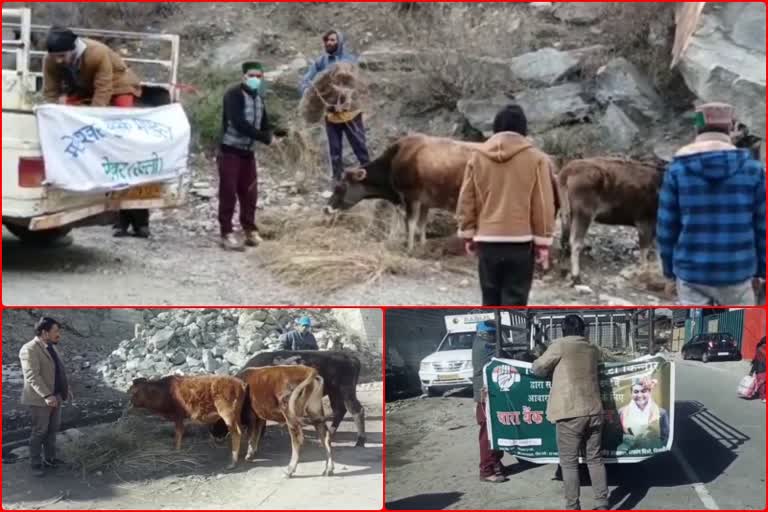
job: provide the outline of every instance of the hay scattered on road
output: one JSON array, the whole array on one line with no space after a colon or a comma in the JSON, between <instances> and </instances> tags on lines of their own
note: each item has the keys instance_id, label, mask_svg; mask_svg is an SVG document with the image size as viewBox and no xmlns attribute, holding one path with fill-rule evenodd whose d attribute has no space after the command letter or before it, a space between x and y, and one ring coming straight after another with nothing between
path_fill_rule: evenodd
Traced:
<instances>
[{"instance_id":1,"label":"hay scattered on road","mask_svg":"<svg viewBox=\"0 0 768 512\"><path fill-rule=\"evenodd\" d=\"M163 431L159 434L137 418L122 418L114 424L87 434L65 444L62 448L63 457L83 478L98 471L105 472L136 474L149 474L160 468L191 469L203 466L203 454L193 455L184 450L175 451L172 438ZM190 448L191 436L185 436L186 446Z\"/></svg>"},{"instance_id":2,"label":"hay scattered on road","mask_svg":"<svg viewBox=\"0 0 768 512\"><path fill-rule=\"evenodd\" d=\"M292 286L334 292L356 284L371 284L385 275L424 274L431 271L447 270L459 273L471 272L464 267L471 265L471 261L465 258L450 260L456 253L455 244L445 239L428 240L427 246L423 248L417 245L412 255L408 255L405 248L403 233L399 230L392 231L391 217L384 211L362 211L358 213L347 212L332 218L319 215L288 218L261 218L259 228L266 241L258 250L265 266L282 280Z\"/></svg>"}]
</instances>

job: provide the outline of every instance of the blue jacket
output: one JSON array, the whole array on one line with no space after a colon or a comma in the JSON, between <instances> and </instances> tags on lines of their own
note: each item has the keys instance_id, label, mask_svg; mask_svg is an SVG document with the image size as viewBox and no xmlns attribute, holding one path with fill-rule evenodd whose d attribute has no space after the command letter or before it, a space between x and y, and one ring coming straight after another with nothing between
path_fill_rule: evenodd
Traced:
<instances>
[{"instance_id":1,"label":"blue jacket","mask_svg":"<svg viewBox=\"0 0 768 512\"><path fill-rule=\"evenodd\" d=\"M319 350L316 339L312 333L306 330L303 334L295 330L294 330L280 336L279 339L281 350L289 350L293 351L302 350Z\"/></svg>"},{"instance_id":2,"label":"blue jacket","mask_svg":"<svg viewBox=\"0 0 768 512\"><path fill-rule=\"evenodd\" d=\"M748 151L735 149L700 152L676 157L667 169L660 194L657 227L657 241L665 277L678 278L688 283L712 286L724 286L742 283L756 276L764 279L766 262L766 186L765 171L761 163L753 159Z\"/></svg>"},{"instance_id":3,"label":"blue jacket","mask_svg":"<svg viewBox=\"0 0 768 512\"><path fill-rule=\"evenodd\" d=\"M326 53L311 64L308 70L301 81L300 92L302 96L306 90L311 84L316 76L334 64L342 62L358 63L358 57L345 51L345 39L343 34L337 31L338 41L338 47L335 53L331 55Z\"/></svg>"}]
</instances>

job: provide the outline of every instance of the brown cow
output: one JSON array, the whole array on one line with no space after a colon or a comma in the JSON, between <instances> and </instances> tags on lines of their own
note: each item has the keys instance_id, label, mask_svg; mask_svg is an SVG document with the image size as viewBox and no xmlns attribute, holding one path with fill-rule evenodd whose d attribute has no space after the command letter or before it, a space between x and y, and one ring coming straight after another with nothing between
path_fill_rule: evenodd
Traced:
<instances>
[{"instance_id":1,"label":"brown cow","mask_svg":"<svg viewBox=\"0 0 768 512\"><path fill-rule=\"evenodd\" d=\"M361 168L346 170L341 179L336 185L325 212L349 209L363 199L377 198L386 200L405 209L406 231L409 251L414 250L416 231L420 232L421 245L426 244L426 227L429 209L436 208L454 212L467 163L471 157L473 149L480 144L456 141L451 139L415 134L403 137L384 151L382 155Z\"/></svg>"},{"instance_id":2,"label":"brown cow","mask_svg":"<svg viewBox=\"0 0 768 512\"><path fill-rule=\"evenodd\" d=\"M244 380L249 391L249 405L244 408L242 420L249 430L248 452L245 460L254 461L260 439L268 421L273 421L286 425L291 436L292 456L288 467L285 471L286 477L291 477L295 472L298 464L300 450L304 440L302 427L306 424L313 424L327 455L324 476L331 476L335 470L332 455L331 434L326 424L327 418L323 411L324 380L316 369L301 365L283 365L267 367L245 369L238 375Z\"/></svg>"},{"instance_id":3,"label":"brown cow","mask_svg":"<svg viewBox=\"0 0 768 512\"><path fill-rule=\"evenodd\" d=\"M175 449L180 450L184 429L184 420L188 418L206 424L211 424L223 419L232 434L232 461L228 469L234 468L238 462L242 432L241 419L247 394L246 385L238 378L226 376L179 376L173 375L154 380L142 378L135 379L129 389L130 407L146 409L175 422Z\"/></svg>"},{"instance_id":4,"label":"brown cow","mask_svg":"<svg viewBox=\"0 0 768 512\"><path fill-rule=\"evenodd\" d=\"M327 214L351 208L363 199L383 199L405 209L408 250L414 249L416 232L420 232L420 241L423 246L426 242L426 229L429 210L435 208L455 213L459 194L467 164L475 149L480 148L482 144L420 134L412 134L401 138L394 144L386 149L382 155L361 168L346 170L337 184L325 210Z\"/></svg>"},{"instance_id":5,"label":"brown cow","mask_svg":"<svg viewBox=\"0 0 768 512\"><path fill-rule=\"evenodd\" d=\"M650 263L649 256L650 249L654 246L659 193L665 168L662 162L645 162L615 158L589 158L570 162L558 173L558 184L562 203L561 216L562 230L561 241L564 256L570 250L572 280L574 284L580 283L580 256L588 228L593 221L608 225L633 226L638 229L641 263L646 266Z\"/></svg>"}]
</instances>

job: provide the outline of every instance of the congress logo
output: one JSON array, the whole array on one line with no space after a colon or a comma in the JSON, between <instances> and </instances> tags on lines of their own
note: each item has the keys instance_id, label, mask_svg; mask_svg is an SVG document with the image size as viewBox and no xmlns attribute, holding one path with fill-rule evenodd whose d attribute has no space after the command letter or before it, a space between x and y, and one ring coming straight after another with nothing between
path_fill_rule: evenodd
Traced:
<instances>
[{"instance_id":1,"label":"congress logo","mask_svg":"<svg viewBox=\"0 0 768 512\"><path fill-rule=\"evenodd\" d=\"M497 384L502 392L508 391L515 384L521 381L521 377L517 370L513 366L501 365L494 368L492 372L492 381Z\"/></svg>"}]
</instances>

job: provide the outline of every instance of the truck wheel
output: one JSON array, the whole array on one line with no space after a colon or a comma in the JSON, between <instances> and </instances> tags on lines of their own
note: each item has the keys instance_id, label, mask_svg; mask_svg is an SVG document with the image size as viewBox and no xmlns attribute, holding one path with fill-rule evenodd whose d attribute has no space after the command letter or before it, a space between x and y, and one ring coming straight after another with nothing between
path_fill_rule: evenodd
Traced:
<instances>
[{"instance_id":1,"label":"truck wheel","mask_svg":"<svg viewBox=\"0 0 768 512\"><path fill-rule=\"evenodd\" d=\"M38 231L32 231L25 227L11 224L5 224L6 228L23 243L38 246L52 246L63 241L65 246L73 243L70 238L67 242L65 239L71 230L71 228L64 227Z\"/></svg>"}]
</instances>

